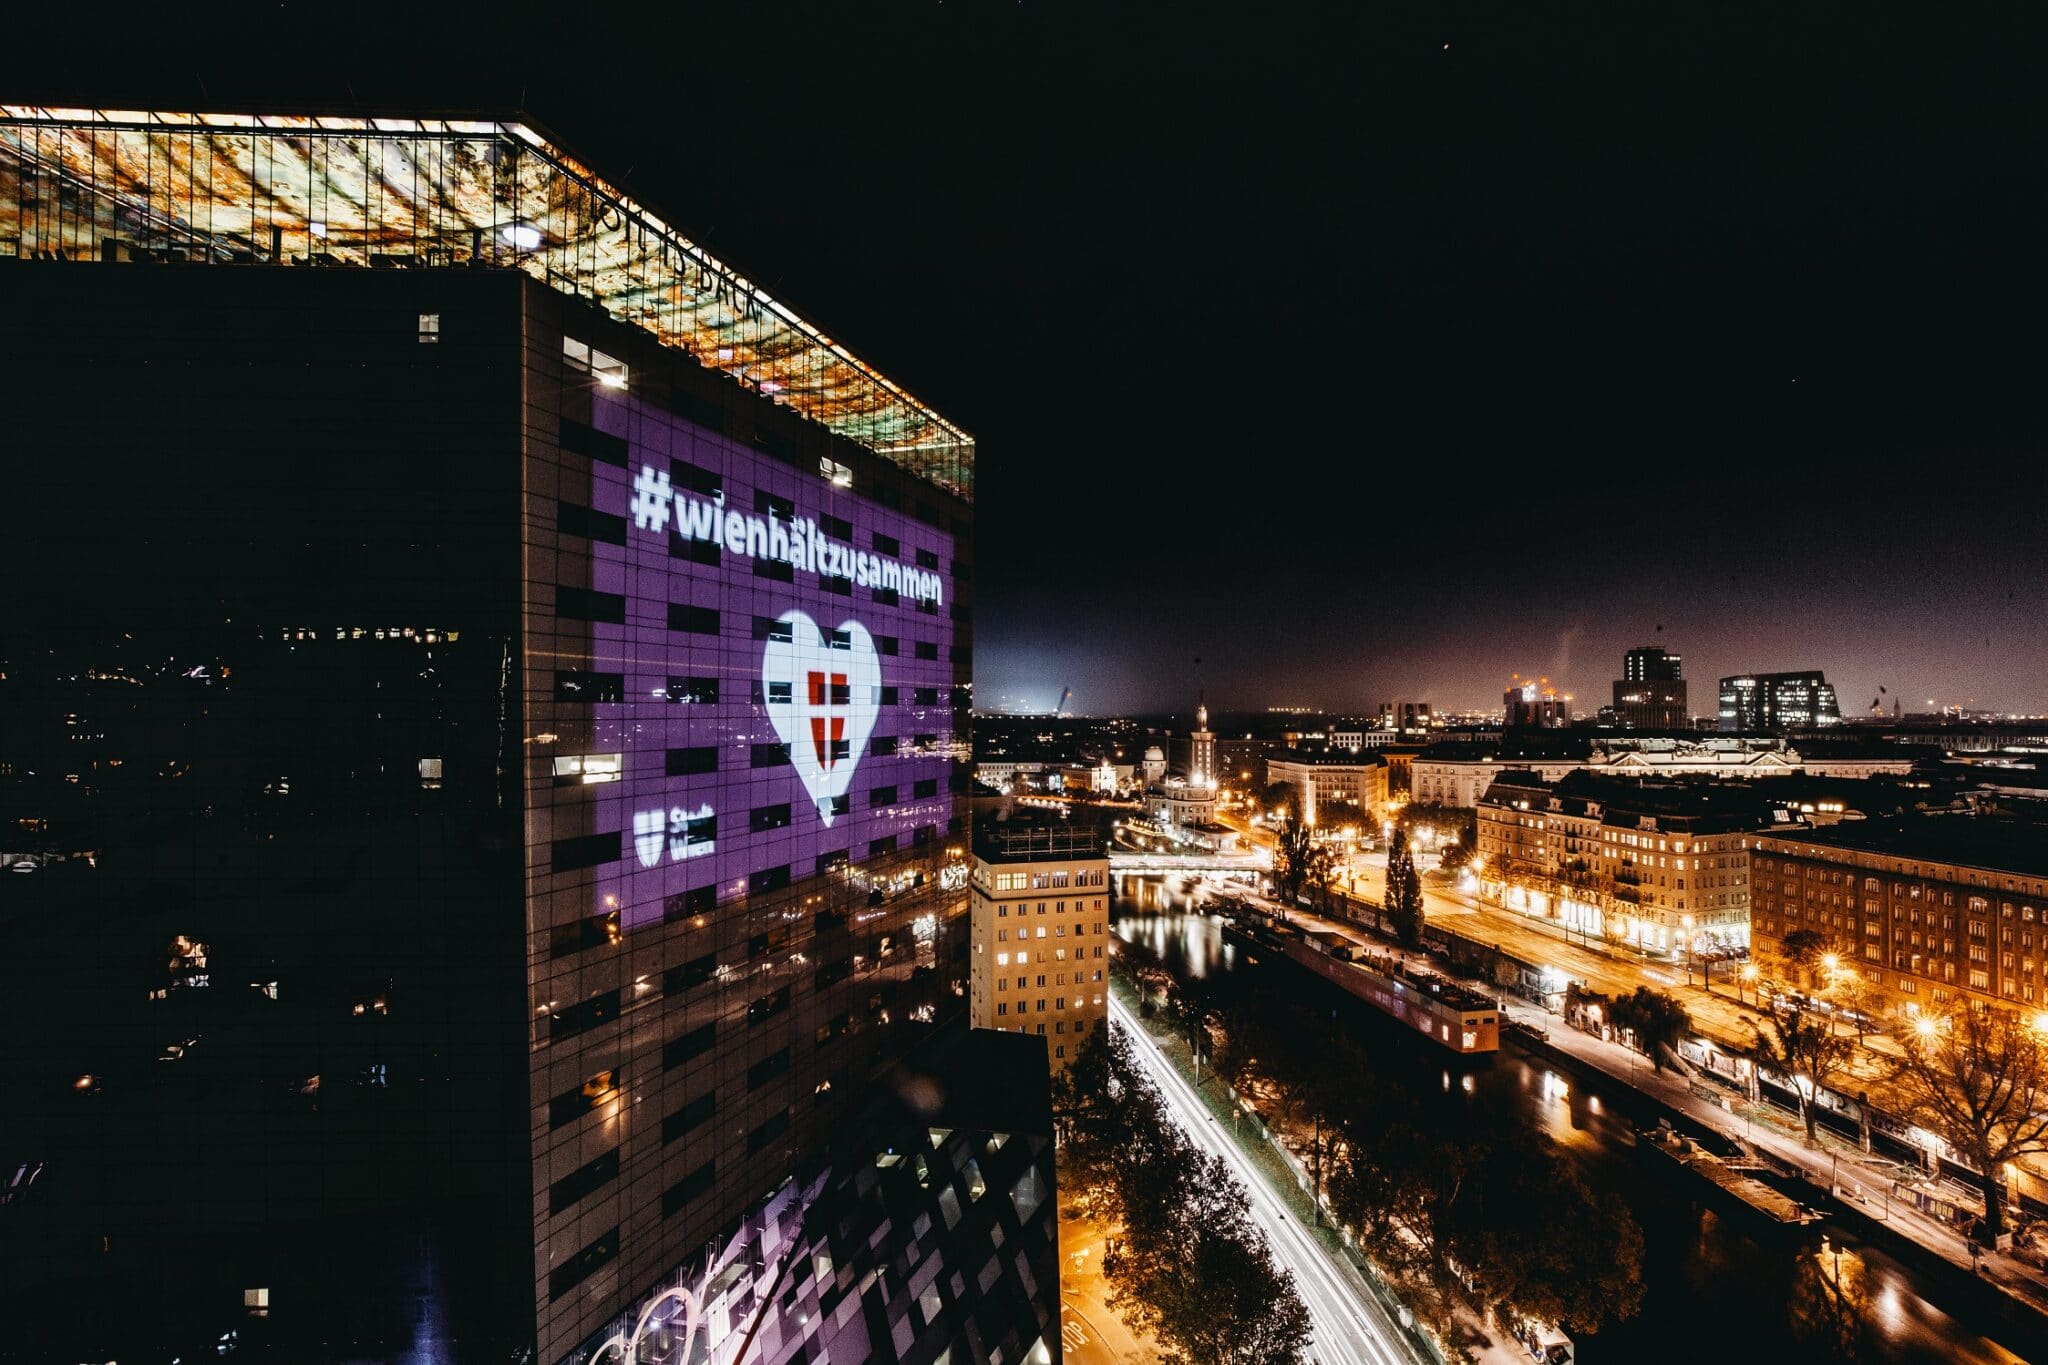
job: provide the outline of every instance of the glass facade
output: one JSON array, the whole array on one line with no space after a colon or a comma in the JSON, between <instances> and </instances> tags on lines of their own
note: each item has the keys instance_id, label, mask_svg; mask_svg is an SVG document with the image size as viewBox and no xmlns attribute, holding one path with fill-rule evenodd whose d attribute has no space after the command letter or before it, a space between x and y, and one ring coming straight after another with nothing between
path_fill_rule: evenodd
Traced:
<instances>
[{"instance_id":1,"label":"glass facade","mask_svg":"<svg viewBox=\"0 0 2048 1365\"><path fill-rule=\"evenodd\" d=\"M756 391L971 502L974 440L837 342L525 123L490 120L139 112L0 105L0 255L42 260L238 264L416 269L483 266L518 270L567 295L584 299Z\"/></svg>"}]
</instances>

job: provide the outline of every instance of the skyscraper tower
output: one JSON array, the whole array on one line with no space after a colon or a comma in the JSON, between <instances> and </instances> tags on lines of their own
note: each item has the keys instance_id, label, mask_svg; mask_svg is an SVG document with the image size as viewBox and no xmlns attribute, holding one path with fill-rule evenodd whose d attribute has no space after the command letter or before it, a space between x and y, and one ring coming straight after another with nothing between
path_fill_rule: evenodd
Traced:
<instances>
[{"instance_id":1,"label":"skyscraper tower","mask_svg":"<svg viewBox=\"0 0 2048 1365\"><path fill-rule=\"evenodd\" d=\"M1613 684L1613 709L1617 723L1631 729L1675 729L1689 726L1686 685L1682 677L1681 657L1650 645L1629 650L1624 659L1624 677Z\"/></svg>"}]
</instances>

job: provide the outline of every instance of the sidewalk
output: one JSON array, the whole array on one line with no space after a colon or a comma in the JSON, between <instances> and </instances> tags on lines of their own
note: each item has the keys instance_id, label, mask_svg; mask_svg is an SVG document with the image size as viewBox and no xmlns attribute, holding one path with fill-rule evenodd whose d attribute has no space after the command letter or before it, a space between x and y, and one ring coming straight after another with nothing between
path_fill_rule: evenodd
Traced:
<instances>
[{"instance_id":1,"label":"sidewalk","mask_svg":"<svg viewBox=\"0 0 2048 1365\"><path fill-rule=\"evenodd\" d=\"M1751 1145L1781 1163L1805 1172L1817 1195L1833 1187L1844 1204L1850 1203L1965 1273L1972 1269L1971 1243L1955 1229L1890 1196L1896 1163L1864 1152L1856 1145L1822 1129L1818 1148L1805 1144L1803 1126L1769 1105L1743 1102L1733 1094L1704 1096L1695 1091L1689 1072L1658 1072L1636 1051L1575 1029L1533 1003L1501 997L1503 1016L1548 1030L1548 1045L1622 1085L1635 1089L1703 1127ZM1983 1251L1981 1277L2040 1314L2048 1314L2048 1277L2007 1253ZM1289 907L1286 917L1311 927L1373 937L1366 927ZM1498 986L1462 977L1476 989L1498 996ZM1682 995L1689 1009L1695 1006L1697 991ZM1735 1002L1721 995L1719 1001L1733 1007Z\"/></svg>"}]
</instances>

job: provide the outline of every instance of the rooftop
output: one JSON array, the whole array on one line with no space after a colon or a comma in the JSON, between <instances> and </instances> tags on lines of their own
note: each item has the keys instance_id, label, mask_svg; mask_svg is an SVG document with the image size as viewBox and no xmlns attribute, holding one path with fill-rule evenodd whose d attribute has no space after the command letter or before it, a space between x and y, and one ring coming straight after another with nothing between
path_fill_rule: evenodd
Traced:
<instances>
[{"instance_id":1,"label":"rooftop","mask_svg":"<svg viewBox=\"0 0 2048 1365\"><path fill-rule=\"evenodd\" d=\"M525 118L360 117L319 114L199 113L0 105L0 258L406 269L487 267L518 270L565 294L590 300L610 315L967 500L973 497L974 439L748 277L714 257L671 222L595 172Z\"/></svg>"},{"instance_id":2,"label":"rooftop","mask_svg":"<svg viewBox=\"0 0 2048 1365\"><path fill-rule=\"evenodd\" d=\"M2048 822L2002 816L1961 813L1945 813L1856 822L1777 836L1804 844L1832 846L2025 876L2048 876Z\"/></svg>"},{"instance_id":3,"label":"rooftop","mask_svg":"<svg viewBox=\"0 0 2048 1365\"><path fill-rule=\"evenodd\" d=\"M972 838L975 857L987 862L1025 862L1106 857L1100 830L1092 826L1014 819L1009 821L990 821L977 824Z\"/></svg>"}]
</instances>

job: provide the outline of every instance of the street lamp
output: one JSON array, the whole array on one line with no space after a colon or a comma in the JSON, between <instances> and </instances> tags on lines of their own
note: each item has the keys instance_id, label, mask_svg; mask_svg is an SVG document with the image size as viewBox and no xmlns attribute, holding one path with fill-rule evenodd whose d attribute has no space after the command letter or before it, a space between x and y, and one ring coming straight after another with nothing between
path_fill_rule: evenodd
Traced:
<instances>
[{"instance_id":1,"label":"street lamp","mask_svg":"<svg viewBox=\"0 0 2048 1365\"><path fill-rule=\"evenodd\" d=\"M1759 972L1757 966L1753 963L1748 963L1743 966L1739 975L1740 981L1751 983L1751 990L1755 990L1754 984L1758 978ZM1738 994L1739 1000L1741 995L1741 986L1738 984Z\"/></svg>"},{"instance_id":2,"label":"street lamp","mask_svg":"<svg viewBox=\"0 0 2048 1365\"><path fill-rule=\"evenodd\" d=\"M1690 986L1690 959L1692 955L1692 936L1693 918L1689 915L1681 916L1684 956L1684 965L1686 984Z\"/></svg>"}]
</instances>

